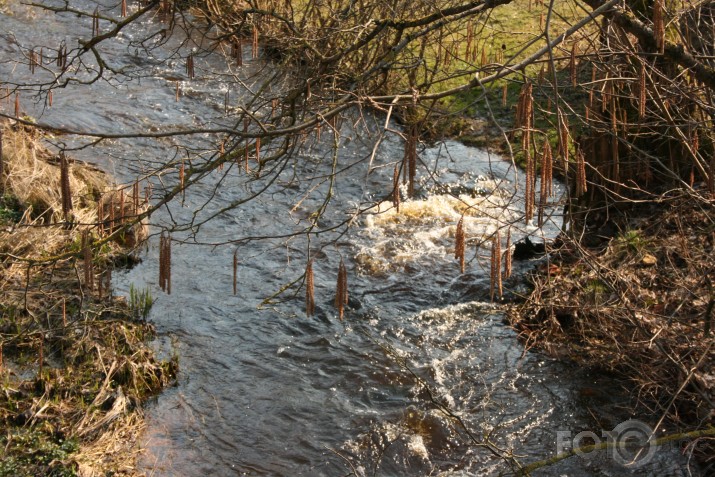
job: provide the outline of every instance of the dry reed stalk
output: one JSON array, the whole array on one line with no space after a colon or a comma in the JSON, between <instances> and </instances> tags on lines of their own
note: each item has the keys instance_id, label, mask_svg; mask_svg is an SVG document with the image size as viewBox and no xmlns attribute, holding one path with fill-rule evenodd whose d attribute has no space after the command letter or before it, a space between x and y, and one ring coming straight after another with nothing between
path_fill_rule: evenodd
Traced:
<instances>
[{"instance_id":1,"label":"dry reed stalk","mask_svg":"<svg viewBox=\"0 0 715 477\"><path fill-rule=\"evenodd\" d=\"M545 17L543 11L540 15L539 22L539 27L540 31L543 31L544 29Z\"/></svg>"},{"instance_id":2,"label":"dry reed stalk","mask_svg":"<svg viewBox=\"0 0 715 477\"><path fill-rule=\"evenodd\" d=\"M253 25L252 38L252 58L257 60L258 56L258 51L259 29L257 25Z\"/></svg>"},{"instance_id":3,"label":"dry reed stalk","mask_svg":"<svg viewBox=\"0 0 715 477\"><path fill-rule=\"evenodd\" d=\"M51 89L48 93L48 103L49 107L52 107L53 103L53 92Z\"/></svg>"},{"instance_id":4,"label":"dry reed stalk","mask_svg":"<svg viewBox=\"0 0 715 477\"><path fill-rule=\"evenodd\" d=\"M318 123L316 126L316 142L318 142L319 143L321 139L321 135L322 127L321 123Z\"/></svg>"},{"instance_id":5,"label":"dry reed stalk","mask_svg":"<svg viewBox=\"0 0 715 477\"><path fill-rule=\"evenodd\" d=\"M511 240L511 232L510 227L507 231L507 235L505 251L504 256L504 277L507 278L511 277L512 273L512 263Z\"/></svg>"},{"instance_id":6,"label":"dry reed stalk","mask_svg":"<svg viewBox=\"0 0 715 477\"><path fill-rule=\"evenodd\" d=\"M67 299L63 298L62 303L62 320L63 328L66 328L67 324L66 311L66 300Z\"/></svg>"},{"instance_id":7,"label":"dry reed stalk","mask_svg":"<svg viewBox=\"0 0 715 477\"><path fill-rule=\"evenodd\" d=\"M260 154L261 142L261 138L257 136L255 143L255 151L256 163L260 165Z\"/></svg>"},{"instance_id":8,"label":"dry reed stalk","mask_svg":"<svg viewBox=\"0 0 715 477\"><path fill-rule=\"evenodd\" d=\"M59 156L60 158L60 184L62 208L63 215L66 222L69 222L69 215L72 209L72 197L70 185L70 176L69 165L64 151L61 151Z\"/></svg>"},{"instance_id":9,"label":"dry reed stalk","mask_svg":"<svg viewBox=\"0 0 715 477\"><path fill-rule=\"evenodd\" d=\"M104 196L101 196L97 203L97 222L98 234L101 239L105 234L104 222L105 216L105 209Z\"/></svg>"},{"instance_id":10,"label":"dry reed stalk","mask_svg":"<svg viewBox=\"0 0 715 477\"><path fill-rule=\"evenodd\" d=\"M653 33L655 37L657 46L661 54L664 52L665 36L664 7L663 0L655 0L653 6Z\"/></svg>"},{"instance_id":11,"label":"dry reed stalk","mask_svg":"<svg viewBox=\"0 0 715 477\"><path fill-rule=\"evenodd\" d=\"M98 285L98 294L97 298L101 301L103 298L103 273L101 270L98 275L98 281L97 279Z\"/></svg>"},{"instance_id":12,"label":"dry reed stalk","mask_svg":"<svg viewBox=\"0 0 715 477\"><path fill-rule=\"evenodd\" d=\"M502 88L502 106L505 107L507 106L508 90L508 85L505 83Z\"/></svg>"},{"instance_id":13,"label":"dry reed stalk","mask_svg":"<svg viewBox=\"0 0 715 477\"><path fill-rule=\"evenodd\" d=\"M2 373L3 369L3 344L4 343L0 342L0 373Z\"/></svg>"},{"instance_id":14,"label":"dry reed stalk","mask_svg":"<svg viewBox=\"0 0 715 477\"><path fill-rule=\"evenodd\" d=\"M125 194L123 189L121 189L120 192L119 217L119 221L120 225L124 224L125 220L126 214Z\"/></svg>"},{"instance_id":15,"label":"dry reed stalk","mask_svg":"<svg viewBox=\"0 0 715 477\"><path fill-rule=\"evenodd\" d=\"M171 295L171 235L163 231L160 236L159 253L159 280L161 289Z\"/></svg>"},{"instance_id":16,"label":"dry reed stalk","mask_svg":"<svg viewBox=\"0 0 715 477\"><path fill-rule=\"evenodd\" d=\"M409 135L409 144L408 169L408 193L411 198L414 195L415 185L417 154L418 133L417 129L417 125L413 125L410 130Z\"/></svg>"},{"instance_id":17,"label":"dry reed stalk","mask_svg":"<svg viewBox=\"0 0 715 477\"><path fill-rule=\"evenodd\" d=\"M487 54L486 47L484 47L481 52L481 56L480 65L481 66L483 67L487 65L488 61L487 58Z\"/></svg>"},{"instance_id":18,"label":"dry reed stalk","mask_svg":"<svg viewBox=\"0 0 715 477\"><path fill-rule=\"evenodd\" d=\"M238 256L237 258L238 249L236 249L233 255L233 295L235 296L237 293L237 282L238 262Z\"/></svg>"},{"instance_id":19,"label":"dry reed stalk","mask_svg":"<svg viewBox=\"0 0 715 477\"><path fill-rule=\"evenodd\" d=\"M249 171L249 156L248 143L248 139L245 135L249 134L248 133L250 122L250 118L244 118L243 123L243 131L245 139L244 156L245 172L248 173Z\"/></svg>"},{"instance_id":20,"label":"dry reed stalk","mask_svg":"<svg viewBox=\"0 0 715 477\"><path fill-rule=\"evenodd\" d=\"M646 72L645 65L646 64L642 63L640 68L639 77L639 100L638 104L639 114L639 118L642 119L645 117L646 109L646 100L647 96L646 85Z\"/></svg>"},{"instance_id":21,"label":"dry reed stalk","mask_svg":"<svg viewBox=\"0 0 715 477\"><path fill-rule=\"evenodd\" d=\"M91 240L89 233L89 230L84 230L81 237L83 256L84 279L86 288L92 292L94 289L94 277L92 249L90 244Z\"/></svg>"},{"instance_id":22,"label":"dry reed stalk","mask_svg":"<svg viewBox=\"0 0 715 477\"><path fill-rule=\"evenodd\" d=\"M42 334L40 334L39 355L39 363L38 378L42 379L43 374L44 354L44 338Z\"/></svg>"},{"instance_id":23,"label":"dry reed stalk","mask_svg":"<svg viewBox=\"0 0 715 477\"><path fill-rule=\"evenodd\" d=\"M180 85L179 81L176 82L175 95L175 101L178 102L180 98Z\"/></svg>"},{"instance_id":24,"label":"dry reed stalk","mask_svg":"<svg viewBox=\"0 0 715 477\"><path fill-rule=\"evenodd\" d=\"M348 302L348 293L347 270L341 257L338 272L336 290L335 305L338 310L340 320L343 320L345 306Z\"/></svg>"},{"instance_id":25,"label":"dry reed stalk","mask_svg":"<svg viewBox=\"0 0 715 477\"><path fill-rule=\"evenodd\" d=\"M278 99L272 99L271 104L271 113L270 117L273 119L277 110L279 103Z\"/></svg>"},{"instance_id":26,"label":"dry reed stalk","mask_svg":"<svg viewBox=\"0 0 715 477\"><path fill-rule=\"evenodd\" d=\"M109 232L110 234L114 231L115 227L115 216L114 199L113 195L110 196L109 209Z\"/></svg>"},{"instance_id":27,"label":"dry reed stalk","mask_svg":"<svg viewBox=\"0 0 715 477\"><path fill-rule=\"evenodd\" d=\"M466 240L463 221L463 215L458 222L456 229L455 236L455 259L458 259L460 264L460 268L462 275L465 271L465 250Z\"/></svg>"},{"instance_id":28,"label":"dry reed stalk","mask_svg":"<svg viewBox=\"0 0 715 477\"><path fill-rule=\"evenodd\" d=\"M499 231L497 230L492 238L491 257L490 289L491 301L494 301L495 292L498 292L500 299L503 295L501 267L501 244Z\"/></svg>"},{"instance_id":29,"label":"dry reed stalk","mask_svg":"<svg viewBox=\"0 0 715 477\"><path fill-rule=\"evenodd\" d=\"M569 69L572 88L577 86L576 51L577 43L573 42L570 54Z\"/></svg>"},{"instance_id":30,"label":"dry reed stalk","mask_svg":"<svg viewBox=\"0 0 715 477\"><path fill-rule=\"evenodd\" d=\"M127 0L122 0L121 5L121 17L123 17L123 18L127 16Z\"/></svg>"},{"instance_id":31,"label":"dry reed stalk","mask_svg":"<svg viewBox=\"0 0 715 477\"><path fill-rule=\"evenodd\" d=\"M193 53L190 53L187 58L186 63L186 73L189 79L193 79L195 76L194 60Z\"/></svg>"},{"instance_id":32,"label":"dry reed stalk","mask_svg":"<svg viewBox=\"0 0 715 477\"><path fill-rule=\"evenodd\" d=\"M14 110L15 114L15 118L19 118L20 116L20 104L19 93L16 93L15 98L15 106Z\"/></svg>"},{"instance_id":33,"label":"dry reed stalk","mask_svg":"<svg viewBox=\"0 0 715 477\"><path fill-rule=\"evenodd\" d=\"M4 133L2 129L0 127L0 192L1 194L4 190L4 181L2 178L4 171L3 145L3 137Z\"/></svg>"},{"instance_id":34,"label":"dry reed stalk","mask_svg":"<svg viewBox=\"0 0 715 477\"><path fill-rule=\"evenodd\" d=\"M312 260L309 260L306 269L305 273L306 293L306 316L312 316L315 311L314 280L312 264Z\"/></svg>"},{"instance_id":35,"label":"dry reed stalk","mask_svg":"<svg viewBox=\"0 0 715 477\"><path fill-rule=\"evenodd\" d=\"M620 180L620 171L619 150L618 127L618 104L614 99L612 108L611 109L611 148L612 170L612 177L616 183L614 186L617 190Z\"/></svg>"},{"instance_id":36,"label":"dry reed stalk","mask_svg":"<svg viewBox=\"0 0 715 477\"><path fill-rule=\"evenodd\" d=\"M393 175L393 185L392 198L393 204L399 214L400 206L400 201L399 178L399 169L397 165L395 165Z\"/></svg>"}]
</instances>

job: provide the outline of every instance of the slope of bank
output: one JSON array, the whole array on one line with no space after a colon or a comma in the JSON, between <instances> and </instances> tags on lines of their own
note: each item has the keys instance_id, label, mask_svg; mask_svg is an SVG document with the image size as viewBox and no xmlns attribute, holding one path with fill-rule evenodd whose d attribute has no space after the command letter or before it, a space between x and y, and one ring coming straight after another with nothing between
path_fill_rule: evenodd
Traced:
<instances>
[{"instance_id":1,"label":"slope of bank","mask_svg":"<svg viewBox=\"0 0 715 477\"><path fill-rule=\"evenodd\" d=\"M129 196L110 186L107 176L93 167L55 155L42 145L42 137L34 130L6 122L1 124L2 158L2 199L0 203L0 404L1 449L0 476L135 475L134 462L139 449L137 441L143 427L142 403L172 381L177 369L177 361L159 362L145 343L154 335L153 327L143 321L152 299L147 293L133 293L129 300L112 295L111 270L129 262L130 246L138 240L141 227L133 226Z\"/></svg>"},{"instance_id":2,"label":"slope of bank","mask_svg":"<svg viewBox=\"0 0 715 477\"><path fill-rule=\"evenodd\" d=\"M510 320L528 346L571 359L587 367L614 371L632 382L633 396L642 413L654 416L652 426L673 433L712 428L715 423L715 312L715 292L712 281L715 276L715 203L682 195L672 199L635 208L625 224L609 238L596 235L589 240L564 238L550 256L549 262L530 275L532 290L523 303L511 309ZM682 443L684 451L697 454L711 471L715 465L715 455L711 437ZM580 245L592 242L592 248Z\"/></svg>"}]
</instances>

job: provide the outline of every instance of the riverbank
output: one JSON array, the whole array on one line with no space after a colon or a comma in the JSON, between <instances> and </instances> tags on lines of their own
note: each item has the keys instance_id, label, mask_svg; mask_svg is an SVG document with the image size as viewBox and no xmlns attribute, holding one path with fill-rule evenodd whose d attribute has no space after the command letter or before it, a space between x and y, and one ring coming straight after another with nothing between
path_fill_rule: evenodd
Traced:
<instances>
[{"instance_id":1,"label":"riverbank","mask_svg":"<svg viewBox=\"0 0 715 477\"><path fill-rule=\"evenodd\" d=\"M0 466L0 476L136 475L134 463L139 452L138 439L143 428L142 403L174 380L178 361L159 361L146 343L154 336L153 326L143 321L152 302L148 293L136 292L129 300L112 295L111 271L128 263L140 230L134 226L113 238L111 233L124 218L113 211L126 208L114 200L125 195L113 188L105 174L90 165L58 157L43 146L41 134L34 130L4 121L2 128L2 200L0 204L0 291L0 424L5 431L0 437L0 447L5 451Z\"/></svg>"},{"instance_id":2,"label":"riverbank","mask_svg":"<svg viewBox=\"0 0 715 477\"><path fill-rule=\"evenodd\" d=\"M655 203L635 207L617 230L593 232L586 240L573 240L564 236L551 249L548 261L528 277L532 290L522 303L511 307L509 319L527 346L574 361L586 367L614 372L628 380L635 405L643 415L653 415L654 422L648 423L671 434L709 428L715 425L715 318L714 311L715 297L712 280L715 275L715 263L712 259L715 242L715 211L713 201L683 194ZM683 443L683 450L698 457L702 463L712 469L715 464L713 439L703 438Z\"/></svg>"}]
</instances>

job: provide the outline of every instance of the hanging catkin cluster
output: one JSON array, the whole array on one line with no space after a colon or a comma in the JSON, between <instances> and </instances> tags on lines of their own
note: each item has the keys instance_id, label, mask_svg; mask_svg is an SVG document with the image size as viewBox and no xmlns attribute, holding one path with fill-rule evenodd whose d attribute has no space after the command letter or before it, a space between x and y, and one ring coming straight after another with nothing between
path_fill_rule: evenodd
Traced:
<instances>
[{"instance_id":1,"label":"hanging catkin cluster","mask_svg":"<svg viewBox=\"0 0 715 477\"><path fill-rule=\"evenodd\" d=\"M161 289L168 294L171 294L171 235L163 231L160 237L159 252L159 281Z\"/></svg>"},{"instance_id":2,"label":"hanging catkin cluster","mask_svg":"<svg viewBox=\"0 0 715 477\"><path fill-rule=\"evenodd\" d=\"M535 192L534 188L535 180L535 166L530 147L532 130L533 130L533 87L531 82L527 81L523 86L519 96L516 114L516 127L522 129L522 150L524 155L526 166L525 205L525 222L527 223L532 219L534 212L534 200Z\"/></svg>"},{"instance_id":3,"label":"hanging catkin cluster","mask_svg":"<svg viewBox=\"0 0 715 477\"><path fill-rule=\"evenodd\" d=\"M342 258L339 265L336 290L335 305L338 310L340 320L343 320L345 306L348 302L348 294L347 271Z\"/></svg>"},{"instance_id":4,"label":"hanging catkin cluster","mask_svg":"<svg viewBox=\"0 0 715 477\"><path fill-rule=\"evenodd\" d=\"M306 316L312 316L315 311L314 280L312 264L312 260L309 260L306 269L305 273L306 295Z\"/></svg>"},{"instance_id":5,"label":"hanging catkin cluster","mask_svg":"<svg viewBox=\"0 0 715 477\"><path fill-rule=\"evenodd\" d=\"M463 222L463 217L461 217L457 225L455 235L455 259L459 259L461 273L465 273L465 234Z\"/></svg>"},{"instance_id":6,"label":"hanging catkin cluster","mask_svg":"<svg viewBox=\"0 0 715 477\"><path fill-rule=\"evenodd\" d=\"M494 301L495 292L498 292L500 298L503 296L502 278L501 271L501 243L499 231L497 230L492 239L490 277L490 288L491 300Z\"/></svg>"},{"instance_id":7,"label":"hanging catkin cluster","mask_svg":"<svg viewBox=\"0 0 715 477\"><path fill-rule=\"evenodd\" d=\"M575 197L581 197L588 190L587 186L585 164L585 159L583 151L579 148L576 154L576 186Z\"/></svg>"}]
</instances>

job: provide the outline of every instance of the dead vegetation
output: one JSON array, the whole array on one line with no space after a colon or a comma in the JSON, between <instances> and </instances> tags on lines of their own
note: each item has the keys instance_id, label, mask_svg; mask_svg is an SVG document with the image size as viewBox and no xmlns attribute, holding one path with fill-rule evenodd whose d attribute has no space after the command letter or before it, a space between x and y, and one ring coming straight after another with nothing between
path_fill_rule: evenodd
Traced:
<instances>
[{"instance_id":1,"label":"dead vegetation","mask_svg":"<svg viewBox=\"0 0 715 477\"><path fill-rule=\"evenodd\" d=\"M603 244L592 248L583 248L570 239L554 251L550 261L531 276L533 291L525 303L511 310L510 319L526 342L557 355L568 357L588 367L604 368L621 373L631 380L637 402L664 425L679 430L702 429L715 424L715 335L713 331L715 295L712 279L715 274L715 262L712 258L715 247L715 211L713 204L682 197L640 208L614 237ZM703 438L693 444L708 466L715 465L712 439Z\"/></svg>"},{"instance_id":2,"label":"dead vegetation","mask_svg":"<svg viewBox=\"0 0 715 477\"><path fill-rule=\"evenodd\" d=\"M143 426L141 402L164 387L175 377L177 361L159 362L145 343L153 336L153 328L140 318L150 304L111 295L111 269L127 260L127 245L139 242L144 227L128 225L141 210L136 186L132 195L111 187L106 176L91 166L67 160L66 164L44 147L36 131L5 122L2 126L2 212L0 216L0 411L0 447L4 449L0 475L134 475L137 440Z\"/></svg>"}]
</instances>

